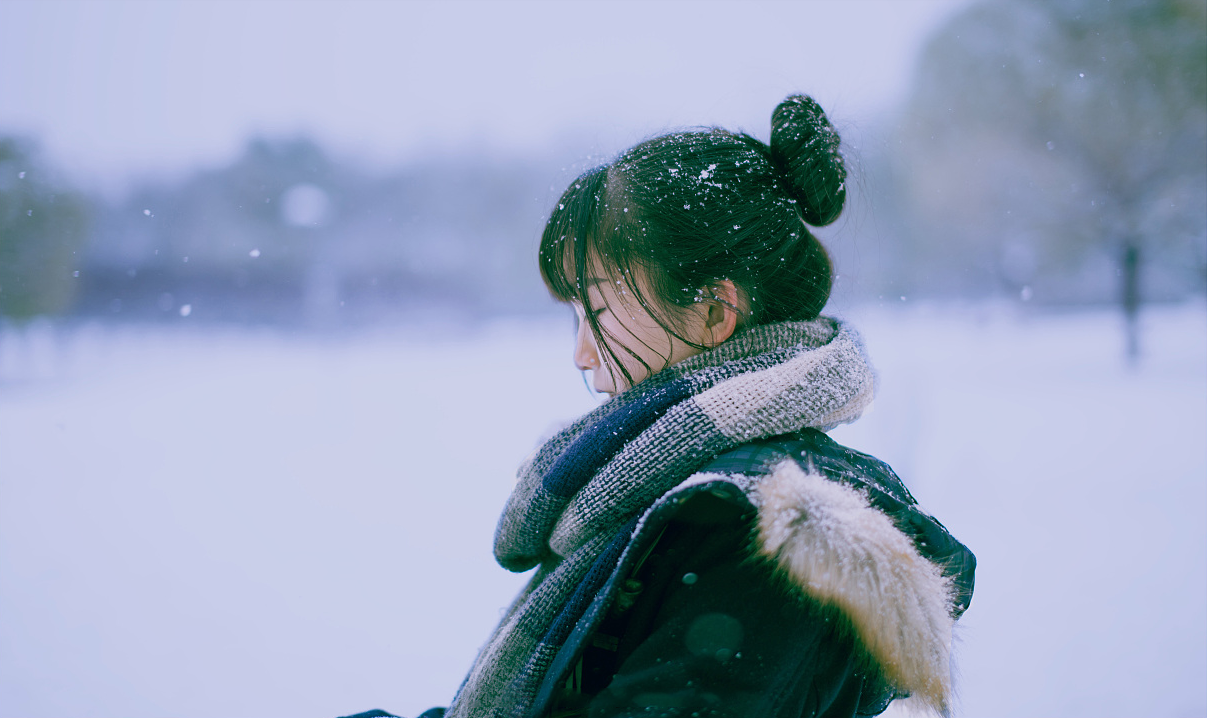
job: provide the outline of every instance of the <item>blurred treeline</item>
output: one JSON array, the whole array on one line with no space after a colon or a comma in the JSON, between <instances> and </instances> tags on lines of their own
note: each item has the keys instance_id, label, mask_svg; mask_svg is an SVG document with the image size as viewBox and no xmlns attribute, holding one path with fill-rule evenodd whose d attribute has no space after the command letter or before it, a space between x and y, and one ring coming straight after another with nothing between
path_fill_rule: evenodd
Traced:
<instances>
[{"instance_id":1,"label":"blurred treeline","mask_svg":"<svg viewBox=\"0 0 1207 718\"><path fill-rule=\"evenodd\" d=\"M831 245L853 298L886 296L941 297L1007 296L1044 304L1120 304L1133 315L1140 302L1175 300L1207 291L1207 0L1013 0L976 2L937 31L923 52L908 101L857 150L856 212L874 219L855 226L869 238L843 239ZM63 313L141 318L189 316L244 321L331 323L366 321L436 305L474 314L529 312L548 306L536 270L535 252L543 216L573 173L550 158L483 159L467 155L414 163L390 173L373 173L334 159L308 139L251 141L234 164L194 174L176 183L144 184L119 201L83 196L54 179L30 143L0 138L0 316L12 319Z\"/></svg>"},{"instance_id":2,"label":"blurred treeline","mask_svg":"<svg viewBox=\"0 0 1207 718\"><path fill-rule=\"evenodd\" d=\"M887 189L887 215L904 236L890 247L897 251L890 272L904 291L958 295L1005 292L1044 302L1067 303L1174 299L1202 291L1207 280L1207 2L1200 0L1013 0L977 3L953 19L928 43L919 61L914 87L895 127L892 150L875 157L876 184Z\"/></svg>"},{"instance_id":3,"label":"blurred treeline","mask_svg":"<svg viewBox=\"0 0 1207 718\"><path fill-rule=\"evenodd\" d=\"M4 211L0 249L20 260L0 267L0 311L11 317L66 310L81 314L142 319L188 315L195 319L322 324L370 321L418 306L440 306L475 313L526 312L544 304L543 287L532 281L537 229L557 168L459 157L413 164L391 173L373 173L336 161L309 139L271 140L255 139L230 166L197 172L177 183L140 185L118 202L82 198L53 189L29 169L19 181L17 169L34 165L28 150L11 141L0 146L0 174L7 183L3 201L23 211ZM30 221L62 213L63 207L71 207L73 224ZM44 269L30 282L20 278L35 263ZM64 300L73 288L74 303Z\"/></svg>"}]
</instances>

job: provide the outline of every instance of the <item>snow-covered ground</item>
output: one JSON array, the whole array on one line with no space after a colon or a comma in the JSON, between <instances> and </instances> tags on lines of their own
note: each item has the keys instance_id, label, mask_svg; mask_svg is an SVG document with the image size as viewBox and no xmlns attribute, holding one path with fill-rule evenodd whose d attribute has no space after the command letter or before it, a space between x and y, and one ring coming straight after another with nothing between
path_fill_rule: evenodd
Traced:
<instances>
[{"instance_id":1,"label":"snow-covered ground","mask_svg":"<svg viewBox=\"0 0 1207 718\"><path fill-rule=\"evenodd\" d=\"M447 701L501 609L524 580L493 565L489 539L516 466L546 431L596 404L570 364L570 330L565 322L497 322L461 334L415 326L323 337L244 329L85 326L12 330L0 335L0 716L335 716L379 706L407 716ZM1207 312L1201 301L1188 306L1150 309L1143 319L1145 356L1134 370L1123 361L1119 319L1108 311L1046 316L997 306L872 308L852 311L880 371L881 389L872 413L833 436L892 463L923 504L979 555L977 593L960 630L961 716L1190 716L1207 714Z\"/></svg>"}]
</instances>

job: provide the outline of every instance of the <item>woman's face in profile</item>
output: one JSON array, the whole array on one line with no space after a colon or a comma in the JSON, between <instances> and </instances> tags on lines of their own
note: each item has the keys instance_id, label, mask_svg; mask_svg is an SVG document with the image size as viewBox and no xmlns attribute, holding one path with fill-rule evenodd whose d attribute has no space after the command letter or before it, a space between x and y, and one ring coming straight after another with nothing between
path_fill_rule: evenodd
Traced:
<instances>
[{"instance_id":1,"label":"woman's face in profile","mask_svg":"<svg viewBox=\"0 0 1207 718\"><path fill-rule=\"evenodd\" d=\"M572 303L579 321L574 351L574 363L580 370L592 372L592 385L597 392L614 395L630 387L629 383L606 349L598 344L584 315L589 312L596 315L603 336L616 358L632 378L633 385L659 371L701 351L668 333L640 303L625 282L611 280L594 262L586 281L585 304ZM705 305L695 305L682 310L682 336L700 343L707 312Z\"/></svg>"}]
</instances>

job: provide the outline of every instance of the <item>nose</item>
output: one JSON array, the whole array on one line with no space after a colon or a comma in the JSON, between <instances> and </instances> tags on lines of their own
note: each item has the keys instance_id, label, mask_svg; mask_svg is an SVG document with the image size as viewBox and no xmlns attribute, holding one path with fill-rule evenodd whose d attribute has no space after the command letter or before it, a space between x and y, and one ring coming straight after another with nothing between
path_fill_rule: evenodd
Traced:
<instances>
[{"instance_id":1,"label":"nose","mask_svg":"<svg viewBox=\"0 0 1207 718\"><path fill-rule=\"evenodd\" d=\"M586 321L581 319L578 323L578 330L575 343L574 360L576 367L580 370L594 370L600 368L600 362L593 335Z\"/></svg>"}]
</instances>

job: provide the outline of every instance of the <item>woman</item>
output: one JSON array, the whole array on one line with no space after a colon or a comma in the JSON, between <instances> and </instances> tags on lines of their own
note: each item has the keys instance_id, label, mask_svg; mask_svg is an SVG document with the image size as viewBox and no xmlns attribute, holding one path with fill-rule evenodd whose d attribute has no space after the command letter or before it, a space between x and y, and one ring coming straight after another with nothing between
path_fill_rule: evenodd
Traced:
<instances>
[{"instance_id":1,"label":"woman","mask_svg":"<svg viewBox=\"0 0 1207 718\"><path fill-rule=\"evenodd\" d=\"M538 569L482 650L446 716L851 716L880 714L894 698L907 696L934 711L947 712L951 694L949 653L953 621L969 606L975 557L918 506L888 465L832 442L823 431L857 418L873 398L873 374L857 334L845 324L819 315L831 292L831 264L824 249L806 227L831 224L844 208L846 175L835 131L813 99L796 95L775 108L770 146L748 136L717 130L668 134L639 144L613 162L583 174L562 195L543 232L539 269L553 296L574 306L579 322L574 360L611 399L546 442L523 468L496 531L495 556L510 571Z\"/></svg>"}]
</instances>

